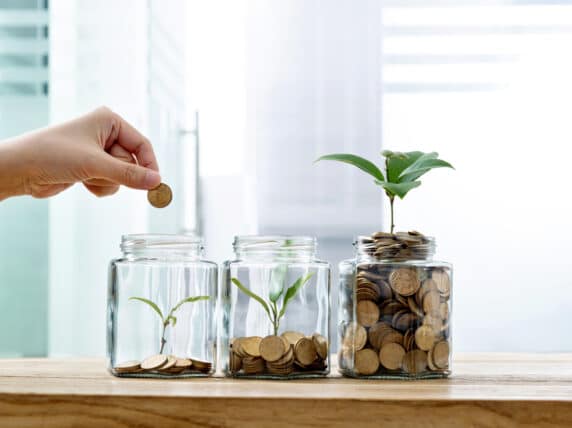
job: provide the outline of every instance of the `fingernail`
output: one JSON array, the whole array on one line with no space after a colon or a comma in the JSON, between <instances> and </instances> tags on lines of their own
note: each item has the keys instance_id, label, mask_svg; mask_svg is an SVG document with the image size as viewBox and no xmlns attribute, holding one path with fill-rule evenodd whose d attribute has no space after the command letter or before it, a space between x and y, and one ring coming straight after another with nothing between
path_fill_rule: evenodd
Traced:
<instances>
[{"instance_id":1,"label":"fingernail","mask_svg":"<svg viewBox=\"0 0 572 428\"><path fill-rule=\"evenodd\" d=\"M150 189L158 186L161 182L161 178L159 173L155 171L151 170L147 170L145 175L144 182L145 187L150 188Z\"/></svg>"}]
</instances>

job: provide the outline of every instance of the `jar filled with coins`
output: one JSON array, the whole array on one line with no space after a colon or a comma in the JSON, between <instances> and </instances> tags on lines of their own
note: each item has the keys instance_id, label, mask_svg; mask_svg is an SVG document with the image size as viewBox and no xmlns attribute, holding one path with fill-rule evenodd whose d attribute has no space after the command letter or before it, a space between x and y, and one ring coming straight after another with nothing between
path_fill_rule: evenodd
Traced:
<instances>
[{"instance_id":1,"label":"jar filled with coins","mask_svg":"<svg viewBox=\"0 0 572 428\"><path fill-rule=\"evenodd\" d=\"M316 259L316 239L311 237L265 236L241 236L235 238L234 247L236 258L224 264L222 285L223 329L221 340L221 361L226 375L233 377L279 379L322 377L329 373L330 267L328 263Z\"/></svg>"},{"instance_id":2,"label":"jar filled with coins","mask_svg":"<svg viewBox=\"0 0 572 428\"><path fill-rule=\"evenodd\" d=\"M340 262L340 297L339 313L341 341L339 356L339 367L342 374L351 377L365 378L408 379L441 378L450 375L451 351L451 321L452 265L432 260L435 249L435 240L413 231L392 234L380 232L358 238L355 243L356 258Z\"/></svg>"},{"instance_id":3,"label":"jar filled with coins","mask_svg":"<svg viewBox=\"0 0 572 428\"><path fill-rule=\"evenodd\" d=\"M217 264L202 259L202 244L200 238L182 235L148 235L127 235L122 238L121 248L124 255L110 262L108 296L108 324L107 333L109 370L114 375L123 377L174 378L209 376L215 372L216 340Z\"/></svg>"}]
</instances>

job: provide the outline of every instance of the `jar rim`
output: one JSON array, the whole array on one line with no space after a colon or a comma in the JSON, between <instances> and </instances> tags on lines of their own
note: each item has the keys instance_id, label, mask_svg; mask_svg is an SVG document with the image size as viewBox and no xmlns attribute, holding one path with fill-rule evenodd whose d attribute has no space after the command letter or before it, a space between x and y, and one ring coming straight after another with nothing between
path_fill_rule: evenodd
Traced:
<instances>
[{"instance_id":1,"label":"jar rim","mask_svg":"<svg viewBox=\"0 0 572 428\"><path fill-rule=\"evenodd\" d=\"M315 250L317 243L316 237L296 235L237 235L234 239L233 248L237 251L275 252L278 251L306 251Z\"/></svg>"},{"instance_id":2,"label":"jar rim","mask_svg":"<svg viewBox=\"0 0 572 428\"><path fill-rule=\"evenodd\" d=\"M128 251L148 249L164 249L201 248L203 241L201 237L193 235L175 234L157 234L150 233L146 234L127 234L122 236L121 247L122 251Z\"/></svg>"}]
</instances>

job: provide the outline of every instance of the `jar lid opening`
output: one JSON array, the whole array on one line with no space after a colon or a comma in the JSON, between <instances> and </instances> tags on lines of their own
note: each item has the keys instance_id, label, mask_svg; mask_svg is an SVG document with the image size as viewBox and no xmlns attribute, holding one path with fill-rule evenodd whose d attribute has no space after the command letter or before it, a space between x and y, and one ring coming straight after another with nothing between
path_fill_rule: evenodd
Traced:
<instances>
[{"instance_id":1,"label":"jar lid opening","mask_svg":"<svg viewBox=\"0 0 572 428\"><path fill-rule=\"evenodd\" d=\"M263 235L259 236L253 235L235 236L233 245L235 252L262 253L283 253L314 252L317 245L316 238L307 236L268 235Z\"/></svg>"},{"instance_id":2,"label":"jar lid opening","mask_svg":"<svg viewBox=\"0 0 572 428\"><path fill-rule=\"evenodd\" d=\"M167 250L172 249L176 250L187 249L202 249L202 238L191 235L165 234L130 234L122 236L121 249L125 252L148 249Z\"/></svg>"}]
</instances>

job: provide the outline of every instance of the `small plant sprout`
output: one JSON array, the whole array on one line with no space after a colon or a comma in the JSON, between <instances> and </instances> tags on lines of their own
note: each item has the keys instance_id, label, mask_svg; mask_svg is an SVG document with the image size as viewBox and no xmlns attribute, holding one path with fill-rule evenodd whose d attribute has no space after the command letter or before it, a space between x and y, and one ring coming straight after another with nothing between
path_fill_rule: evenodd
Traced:
<instances>
[{"instance_id":1,"label":"small plant sprout","mask_svg":"<svg viewBox=\"0 0 572 428\"><path fill-rule=\"evenodd\" d=\"M268 302L245 286L236 278L232 278L231 281L244 293L261 304L268 316L273 327L274 335L278 335L280 321L284 315L288 306L288 305L302 287L309 281L314 274L312 273L298 278L285 292L285 287L280 287L269 292ZM281 305L279 308L279 302L282 297Z\"/></svg>"},{"instance_id":2,"label":"small plant sprout","mask_svg":"<svg viewBox=\"0 0 572 428\"><path fill-rule=\"evenodd\" d=\"M438 168L445 167L454 169L452 165L445 161L438 158L438 153L434 152L426 153L418 151L406 152L394 152L385 150L381 153L385 160L385 175L379 167L372 162L362 157L351 154L331 154L320 157L315 162L326 160L336 161L346 163L355 166L374 178L375 183L383 188L390 202L390 233L394 233L394 201L396 196L403 199L409 191L421 185L420 177L434 168Z\"/></svg>"},{"instance_id":3,"label":"small plant sprout","mask_svg":"<svg viewBox=\"0 0 572 428\"><path fill-rule=\"evenodd\" d=\"M166 329L170 324L174 328L177 322L177 318L173 315L182 305L202 300L208 300L210 296L197 296L195 297L188 297L182 300L172 307L168 313L166 317L165 317L160 309L157 304L150 300L140 297L130 297L129 300L134 300L142 302L146 304L154 310L159 316L161 320L162 326L162 332L161 336L160 349L159 353L162 354L166 343L165 335Z\"/></svg>"}]
</instances>

